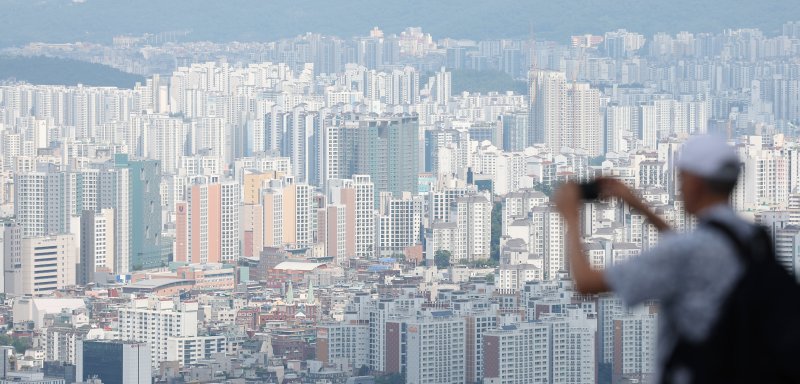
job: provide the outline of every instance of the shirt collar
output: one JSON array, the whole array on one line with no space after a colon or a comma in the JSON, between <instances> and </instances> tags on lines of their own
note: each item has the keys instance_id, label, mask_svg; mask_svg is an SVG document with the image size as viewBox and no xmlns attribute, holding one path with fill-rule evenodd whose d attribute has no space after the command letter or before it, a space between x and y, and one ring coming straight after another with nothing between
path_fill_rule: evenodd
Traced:
<instances>
[{"instance_id":1,"label":"shirt collar","mask_svg":"<svg viewBox=\"0 0 800 384\"><path fill-rule=\"evenodd\" d=\"M708 207L697 213L696 217L701 221L706 221L714 219L722 219L729 218L736 215L733 209L729 204L725 203L719 203L712 206Z\"/></svg>"}]
</instances>

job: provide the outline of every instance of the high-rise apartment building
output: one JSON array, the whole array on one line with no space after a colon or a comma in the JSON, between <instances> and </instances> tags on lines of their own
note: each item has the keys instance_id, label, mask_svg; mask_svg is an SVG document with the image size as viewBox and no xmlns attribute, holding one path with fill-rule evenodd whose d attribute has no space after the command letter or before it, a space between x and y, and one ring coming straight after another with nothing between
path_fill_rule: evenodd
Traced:
<instances>
[{"instance_id":1,"label":"high-rise apartment building","mask_svg":"<svg viewBox=\"0 0 800 384\"><path fill-rule=\"evenodd\" d=\"M590 87L589 83L572 83L566 87L567 97L566 122L562 139L562 146L583 151L590 157L595 157L604 154L603 149L602 124L600 109L600 91Z\"/></svg>"},{"instance_id":2,"label":"high-rise apartment building","mask_svg":"<svg viewBox=\"0 0 800 384\"><path fill-rule=\"evenodd\" d=\"M535 207L544 205L549 202L549 198L544 193L531 190L520 190L522 191L513 192L506 195L502 207L502 226L504 235L508 234L508 229L513 222L519 219L523 219L528 218L531 210Z\"/></svg>"},{"instance_id":3,"label":"high-rise apartment building","mask_svg":"<svg viewBox=\"0 0 800 384\"><path fill-rule=\"evenodd\" d=\"M189 129L182 119L166 117L145 116L145 117L136 117L132 123L138 124L143 133L142 147L140 152L132 152L139 154L150 161L158 161L160 167L167 173L172 174L176 173L180 165L180 158L186 154L187 132Z\"/></svg>"},{"instance_id":4,"label":"high-rise apartment building","mask_svg":"<svg viewBox=\"0 0 800 384\"><path fill-rule=\"evenodd\" d=\"M389 105L411 105L420 103L420 84L419 73L413 67L407 66L400 70L393 70L386 78L386 103Z\"/></svg>"},{"instance_id":5,"label":"high-rise apartment building","mask_svg":"<svg viewBox=\"0 0 800 384\"><path fill-rule=\"evenodd\" d=\"M531 77L529 95L531 106L529 111L530 115L529 121L532 143L542 143L552 150L557 151L561 149L562 143L562 135L568 134L565 129L565 115L567 102L566 83L565 73L553 71L536 71L528 75Z\"/></svg>"},{"instance_id":6,"label":"high-rise apartment building","mask_svg":"<svg viewBox=\"0 0 800 384\"><path fill-rule=\"evenodd\" d=\"M543 322L550 325L552 348L550 355L551 361L552 383L596 383L596 341L597 323L593 315L586 314L582 308L569 308L563 314L544 318Z\"/></svg>"},{"instance_id":7,"label":"high-rise apartment building","mask_svg":"<svg viewBox=\"0 0 800 384\"><path fill-rule=\"evenodd\" d=\"M453 315L451 311L432 311L428 314L407 320L400 324L391 322L387 327L393 331L392 323L405 327L406 382L410 384L439 383L464 383L466 378L465 355L465 324L464 319ZM398 331L391 335L387 335L387 344L400 341L395 339L401 337Z\"/></svg>"},{"instance_id":8,"label":"high-rise apartment building","mask_svg":"<svg viewBox=\"0 0 800 384\"><path fill-rule=\"evenodd\" d=\"M316 218L317 212L317 203L314 198L314 188L307 184L294 183L293 178L285 178L281 180L271 180L266 188L262 189L261 202L263 209L263 242L264 246L274 247L287 246L294 248L301 248L313 245L317 234Z\"/></svg>"},{"instance_id":9,"label":"high-rise apartment building","mask_svg":"<svg viewBox=\"0 0 800 384\"><path fill-rule=\"evenodd\" d=\"M266 129L266 150L277 153L290 159L295 177L298 182L304 182L313 185L321 185L324 181L324 163L325 131L322 127L325 123L319 113L306 110L305 105L300 105L286 112L274 107L265 117Z\"/></svg>"},{"instance_id":10,"label":"high-rise apartment building","mask_svg":"<svg viewBox=\"0 0 800 384\"><path fill-rule=\"evenodd\" d=\"M27 173L17 173L14 178L15 184L15 196L14 203L16 221L22 228L24 237L36 237L54 234L61 234L70 232L70 226L73 216L79 216L84 200L77 197L83 193L81 184L82 178L78 173L63 171L52 165L33 172Z\"/></svg>"},{"instance_id":11,"label":"high-rise apartment building","mask_svg":"<svg viewBox=\"0 0 800 384\"><path fill-rule=\"evenodd\" d=\"M779 263L790 273L800 280L800 226L790 225L775 230L773 236L774 242L775 256Z\"/></svg>"},{"instance_id":12,"label":"high-rise apartment building","mask_svg":"<svg viewBox=\"0 0 800 384\"><path fill-rule=\"evenodd\" d=\"M597 304L597 355L596 355L598 366L603 368L604 372L610 372L613 365L614 354L615 336L614 328L615 320L627 313L627 311L623 306L619 298L611 296L598 297Z\"/></svg>"},{"instance_id":13,"label":"high-rise apartment building","mask_svg":"<svg viewBox=\"0 0 800 384\"><path fill-rule=\"evenodd\" d=\"M356 239L356 191L353 185L353 181L348 179L330 179L328 183L327 204L324 210L320 212L319 228L320 234L318 238L326 242L327 255L336 257L340 263L345 261L348 256L355 255Z\"/></svg>"},{"instance_id":14,"label":"high-rise apartment building","mask_svg":"<svg viewBox=\"0 0 800 384\"><path fill-rule=\"evenodd\" d=\"M194 178L187 187L187 202L176 202L176 241L175 260L193 263L204 263L235 262L239 256L239 183L230 181L219 182L216 177L199 176Z\"/></svg>"},{"instance_id":15,"label":"high-rise apartment building","mask_svg":"<svg viewBox=\"0 0 800 384\"><path fill-rule=\"evenodd\" d=\"M613 341L612 380L618 382L625 380L631 380L648 381L653 379L654 371L656 364L656 356L657 314L650 312L650 307L645 307L634 312L616 317L613 321Z\"/></svg>"},{"instance_id":16,"label":"high-rise apartment building","mask_svg":"<svg viewBox=\"0 0 800 384\"><path fill-rule=\"evenodd\" d=\"M281 154L289 158L292 164L295 178L299 182L304 182L315 185L319 185L319 171L317 167L318 163L317 158L319 154L317 142L320 135L320 119L318 113L307 112L303 107L297 107L290 112L283 115L284 123L286 129L282 144Z\"/></svg>"},{"instance_id":17,"label":"high-rise apartment building","mask_svg":"<svg viewBox=\"0 0 800 384\"><path fill-rule=\"evenodd\" d=\"M424 150L424 167L425 172L433 173L442 177L451 176L457 171L461 170L466 171L466 167L469 161L468 157L470 137L469 131L461 129L429 129L424 132L425 147Z\"/></svg>"},{"instance_id":18,"label":"high-rise apartment building","mask_svg":"<svg viewBox=\"0 0 800 384\"><path fill-rule=\"evenodd\" d=\"M376 204L380 192L389 192L398 195L404 192L416 194L418 190L419 160L419 122L416 116L403 115L374 117L354 115L341 122L338 128L338 157L339 178L350 178L353 174L369 175L374 186Z\"/></svg>"},{"instance_id":19,"label":"high-rise apartment building","mask_svg":"<svg viewBox=\"0 0 800 384\"><path fill-rule=\"evenodd\" d=\"M529 133L529 120L530 114L519 112L500 115L500 122L502 125L502 150L510 152L515 152L522 151L532 143Z\"/></svg>"},{"instance_id":20,"label":"high-rise apartment building","mask_svg":"<svg viewBox=\"0 0 800 384\"><path fill-rule=\"evenodd\" d=\"M45 361L51 361L70 364L77 364L77 360L80 353L79 348L80 341L87 339L90 331L89 327L83 327L77 328L70 325L54 325L47 328L46 332Z\"/></svg>"},{"instance_id":21,"label":"high-rise apartment building","mask_svg":"<svg viewBox=\"0 0 800 384\"><path fill-rule=\"evenodd\" d=\"M197 316L198 304L193 302L174 303L172 299L152 298L137 298L127 307L119 309L119 328L118 333L121 340L147 343L150 348L150 363L154 369L159 367L160 362L167 361L168 353L168 341L172 338L192 338L197 337L198 320Z\"/></svg>"},{"instance_id":22,"label":"high-rise apartment building","mask_svg":"<svg viewBox=\"0 0 800 384\"><path fill-rule=\"evenodd\" d=\"M37 172L28 174L18 174L15 178L15 196L14 200L15 216L17 221L20 226L24 236L41 236L48 232L48 226L45 221L47 208L45 202L47 192L46 185L47 174L43 173Z\"/></svg>"},{"instance_id":23,"label":"high-rise apartment building","mask_svg":"<svg viewBox=\"0 0 800 384\"><path fill-rule=\"evenodd\" d=\"M465 196L455 200L456 220L460 241L456 241L456 245L454 255L454 261L460 261L464 260L469 261L489 259L490 254L491 221L492 203L483 196Z\"/></svg>"},{"instance_id":24,"label":"high-rise apartment building","mask_svg":"<svg viewBox=\"0 0 800 384\"><path fill-rule=\"evenodd\" d=\"M79 261L80 265L77 275L78 284L82 285L95 281L95 272L114 273L115 261L115 245L114 236L116 232L114 224L114 208L105 208L97 212L86 209L81 216L80 247L81 252Z\"/></svg>"},{"instance_id":25,"label":"high-rise apartment building","mask_svg":"<svg viewBox=\"0 0 800 384\"><path fill-rule=\"evenodd\" d=\"M103 184L103 194L108 195L111 205L101 204L100 208L115 207L115 227L117 231L115 237L118 274L130 271L161 266L166 261L162 255L162 224L160 184L161 180L161 166L159 160L130 160L127 155L119 154L114 157L114 167L109 180Z\"/></svg>"},{"instance_id":26,"label":"high-rise apartment building","mask_svg":"<svg viewBox=\"0 0 800 384\"><path fill-rule=\"evenodd\" d=\"M745 136L741 138L741 143L738 147L741 160L743 164L740 175L739 182L732 198L735 208L742 210L754 210L758 207L769 206L785 206L788 200L790 184L789 177L790 166L789 159L781 155L779 150L765 145L763 136Z\"/></svg>"},{"instance_id":27,"label":"high-rise apartment building","mask_svg":"<svg viewBox=\"0 0 800 384\"><path fill-rule=\"evenodd\" d=\"M364 322L353 321L346 323L324 324L317 327L317 334L316 353L317 359L329 364L337 364L337 362L344 361L348 363L351 368L358 368L368 365L369 337L369 326Z\"/></svg>"},{"instance_id":28,"label":"high-rise apartment building","mask_svg":"<svg viewBox=\"0 0 800 384\"><path fill-rule=\"evenodd\" d=\"M483 383L507 384L540 383L544 384L552 382L551 371L551 358L550 325L538 322L504 326L487 332L483 334L484 366Z\"/></svg>"},{"instance_id":29,"label":"high-rise apartment building","mask_svg":"<svg viewBox=\"0 0 800 384\"><path fill-rule=\"evenodd\" d=\"M434 83L435 87L433 90L434 100L437 105L447 106L452 96L452 73L444 69L446 68L441 68L441 70L436 72L434 78Z\"/></svg>"},{"instance_id":30,"label":"high-rise apartment building","mask_svg":"<svg viewBox=\"0 0 800 384\"><path fill-rule=\"evenodd\" d=\"M564 147L582 151L591 156L600 156L603 152L602 122L600 110L600 94L598 90L591 88L589 84L574 82L568 85L565 72L549 71L536 71L531 74L530 97L531 104L530 111L530 123L531 143L540 143L544 144L553 151L561 151Z\"/></svg>"},{"instance_id":31,"label":"high-rise apartment building","mask_svg":"<svg viewBox=\"0 0 800 384\"><path fill-rule=\"evenodd\" d=\"M325 248L325 255L329 257L333 257L336 262L341 265L345 265L349 255L354 255L354 243L352 234L355 232L354 219L354 214L350 212L345 205L339 204L329 204L325 207L318 210L318 231L317 240L324 242Z\"/></svg>"},{"instance_id":32,"label":"high-rise apartment building","mask_svg":"<svg viewBox=\"0 0 800 384\"><path fill-rule=\"evenodd\" d=\"M552 206L535 207L531 212L532 216L534 236L533 235L534 242L533 246L534 254L538 254L543 255L545 279L556 279L561 271L565 271L565 249L564 238L565 228L562 217Z\"/></svg>"},{"instance_id":33,"label":"high-rise apartment building","mask_svg":"<svg viewBox=\"0 0 800 384\"><path fill-rule=\"evenodd\" d=\"M223 117L202 117L197 120L193 127L195 133L191 136L194 140L193 147L194 153L203 153L218 160L220 164L228 165L233 162L232 144L233 138L231 132L231 128Z\"/></svg>"},{"instance_id":34,"label":"high-rise apartment building","mask_svg":"<svg viewBox=\"0 0 800 384\"><path fill-rule=\"evenodd\" d=\"M369 175L362 175L356 174L352 176L353 180L353 187L355 194L355 257L374 257L376 252L375 245L376 244L375 237L376 229L375 222L376 218L374 201L375 187Z\"/></svg>"},{"instance_id":35,"label":"high-rise apartment building","mask_svg":"<svg viewBox=\"0 0 800 384\"><path fill-rule=\"evenodd\" d=\"M421 196L413 196L409 193L404 193L399 199L388 193L382 193L378 221L378 248L380 256L391 256L395 254L403 254L406 248L419 244L421 239L421 229L424 201Z\"/></svg>"},{"instance_id":36,"label":"high-rise apartment building","mask_svg":"<svg viewBox=\"0 0 800 384\"><path fill-rule=\"evenodd\" d=\"M628 31L624 29L619 29L616 31L610 32L606 32L604 36L603 47L606 54L611 57L616 58L624 58L633 54L645 45L645 37L640 34Z\"/></svg>"},{"instance_id":37,"label":"high-rise apartment building","mask_svg":"<svg viewBox=\"0 0 800 384\"><path fill-rule=\"evenodd\" d=\"M478 301L477 303L472 303L461 305L455 312L456 316L462 317L465 322L465 363L466 373L465 382L474 382L485 376L485 372L486 352L483 341L486 334L490 331L497 328L498 318L497 314L490 309L487 302Z\"/></svg>"},{"instance_id":38,"label":"high-rise apartment building","mask_svg":"<svg viewBox=\"0 0 800 384\"><path fill-rule=\"evenodd\" d=\"M473 185L466 185L456 181L450 185L443 183L434 187L427 195L428 215L428 221L432 223L437 221L446 222L451 222L455 220L452 207L455 202L458 198L476 193L478 189Z\"/></svg>"},{"instance_id":39,"label":"high-rise apartment building","mask_svg":"<svg viewBox=\"0 0 800 384\"><path fill-rule=\"evenodd\" d=\"M605 153L626 151L633 148L634 131L633 118L634 109L632 106L616 105L610 105L606 107L605 123L604 150Z\"/></svg>"}]
</instances>

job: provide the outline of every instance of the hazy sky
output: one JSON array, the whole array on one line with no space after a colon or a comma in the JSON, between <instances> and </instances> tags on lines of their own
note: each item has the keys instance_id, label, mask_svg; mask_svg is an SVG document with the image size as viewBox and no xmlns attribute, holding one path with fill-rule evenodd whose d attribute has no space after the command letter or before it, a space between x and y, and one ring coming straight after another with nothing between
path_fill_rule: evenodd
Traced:
<instances>
[{"instance_id":1,"label":"hazy sky","mask_svg":"<svg viewBox=\"0 0 800 384\"><path fill-rule=\"evenodd\" d=\"M800 7L797 0L742 1L738 0L559 0L555 1L529 0L413 0L391 1L358 0L87 0L80 2L68 0L0 0L0 46L17 45L33 41L64 42L83 40L106 42L114 35L190 29L190 40L239 41L269 40L291 36L310 31L342 36L365 35L372 26L380 26L389 33L395 33L408 26L421 26L436 37L490 38L527 36L532 24L537 37L566 41L570 34L599 33L618 28L624 28L647 34L659 31L676 32L680 30L716 32L727 27L758 27L769 33L776 33L783 22L800 19Z\"/></svg>"}]
</instances>

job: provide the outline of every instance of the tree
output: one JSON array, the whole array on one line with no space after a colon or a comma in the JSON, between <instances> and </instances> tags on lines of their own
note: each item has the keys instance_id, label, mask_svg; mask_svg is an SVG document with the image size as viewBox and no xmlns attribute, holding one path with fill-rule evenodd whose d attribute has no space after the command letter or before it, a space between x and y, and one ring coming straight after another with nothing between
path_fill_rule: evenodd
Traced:
<instances>
[{"instance_id":1,"label":"tree","mask_svg":"<svg viewBox=\"0 0 800 384\"><path fill-rule=\"evenodd\" d=\"M478 259L476 260L470 261L467 265L473 268L491 268L496 267L500 264L497 260L493 259Z\"/></svg>"},{"instance_id":2,"label":"tree","mask_svg":"<svg viewBox=\"0 0 800 384\"><path fill-rule=\"evenodd\" d=\"M14 338L6 334L2 334L0 337L0 345L7 346L13 346L17 353L23 353L31 347L31 340L28 338Z\"/></svg>"},{"instance_id":3,"label":"tree","mask_svg":"<svg viewBox=\"0 0 800 384\"><path fill-rule=\"evenodd\" d=\"M542 192L552 200L553 199L554 191L552 186L550 185L545 184L537 182L534 182L533 189Z\"/></svg>"},{"instance_id":4,"label":"tree","mask_svg":"<svg viewBox=\"0 0 800 384\"><path fill-rule=\"evenodd\" d=\"M392 374L377 377L375 381L376 384L403 384L406 382L404 374L398 373L390 373Z\"/></svg>"},{"instance_id":5,"label":"tree","mask_svg":"<svg viewBox=\"0 0 800 384\"><path fill-rule=\"evenodd\" d=\"M31 347L31 343L30 339L26 338L15 338L13 342L12 341L12 345L15 349L17 353L23 353L28 349Z\"/></svg>"},{"instance_id":6,"label":"tree","mask_svg":"<svg viewBox=\"0 0 800 384\"><path fill-rule=\"evenodd\" d=\"M450 251L446 250L437 250L434 255L434 262L437 268L443 269L449 267L451 258L452 255Z\"/></svg>"},{"instance_id":7,"label":"tree","mask_svg":"<svg viewBox=\"0 0 800 384\"><path fill-rule=\"evenodd\" d=\"M605 157L604 155L600 155L600 156L593 157L588 160L589 165L595 166L599 166L602 165L603 161L605 161Z\"/></svg>"}]
</instances>

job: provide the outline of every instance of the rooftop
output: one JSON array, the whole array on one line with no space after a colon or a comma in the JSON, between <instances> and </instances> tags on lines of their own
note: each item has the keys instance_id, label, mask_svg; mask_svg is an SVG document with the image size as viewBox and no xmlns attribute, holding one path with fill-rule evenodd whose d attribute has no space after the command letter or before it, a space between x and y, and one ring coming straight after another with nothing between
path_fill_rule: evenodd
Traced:
<instances>
[{"instance_id":1,"label":"rooftop","mask_svg":"<svg viewBox=\"0 0 800 384\"><path fill-rule=\"evenodd\" d=\"M285 261L280 263L273 268L276 270L284 270L307 271L311 271L317 268L321 267L325 265L325 263L302 262L292 261Z\"/></svg>"}]
</instances>

